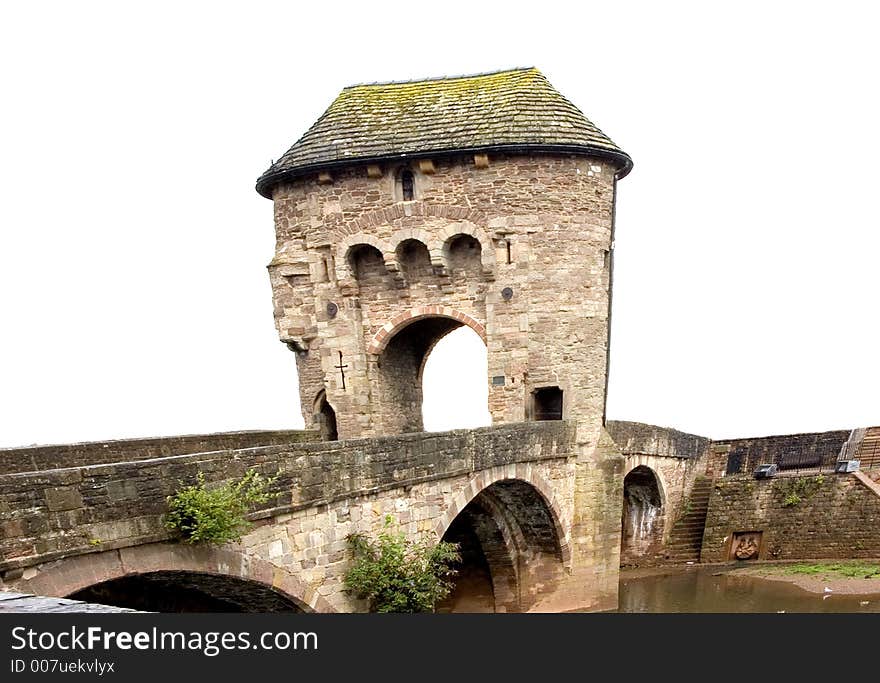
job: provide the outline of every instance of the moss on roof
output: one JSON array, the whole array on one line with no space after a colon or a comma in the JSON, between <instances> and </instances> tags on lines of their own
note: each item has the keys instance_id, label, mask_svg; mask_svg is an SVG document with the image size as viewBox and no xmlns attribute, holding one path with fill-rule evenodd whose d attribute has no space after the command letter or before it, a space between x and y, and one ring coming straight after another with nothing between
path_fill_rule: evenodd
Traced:
<instances>
[{"instance_id":1,"label":"moss on roof","mask_svg":"<svg viewBox=\"0 0 880 683\"><path fill-rule=\"evenodd\" d=\"M257 180L257 191L269 198L274 185L292 177L321 169L360 162L433 154L507 149L588 154L610 158L617 164L621 177L631 169L631 159L552 86L536 68L522 68L485 74L411 81L354 85L345 88L313 126Z\"/></svg>"}]
</instances>

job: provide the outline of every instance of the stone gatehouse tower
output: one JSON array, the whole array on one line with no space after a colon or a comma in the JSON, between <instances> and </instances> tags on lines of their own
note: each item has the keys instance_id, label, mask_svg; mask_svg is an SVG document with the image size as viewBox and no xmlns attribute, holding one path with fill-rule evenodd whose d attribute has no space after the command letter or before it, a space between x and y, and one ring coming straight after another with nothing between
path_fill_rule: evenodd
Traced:
<instances>
[{"instance_id":1,"label":"stone gatehouse tower","mask_svg":"<svg viewBox=\"0 0 880 683\"><path fill-rule=\"evenodd\" d=\"M571 419L578 423L578 443L596 445L602 424L605 398L616 181L630 171L632 160L532 67L480 75L352 86L344 89L317 122L257 180L258 193L273 200L278 247L269 268L279 337L296 353L305 426L321 426L327 438L349 438L421 431L421 374L427 354L444 335L463 324L471 327L488 345L489 408L494 424L541 419Z\"/></svg>"}]
</instances>

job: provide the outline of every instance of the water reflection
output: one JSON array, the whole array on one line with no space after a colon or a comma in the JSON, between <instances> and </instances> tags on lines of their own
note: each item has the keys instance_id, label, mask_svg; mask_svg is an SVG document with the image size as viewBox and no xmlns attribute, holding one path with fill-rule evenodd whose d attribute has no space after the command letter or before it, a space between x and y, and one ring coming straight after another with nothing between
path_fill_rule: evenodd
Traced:
<instances>
[{"instance_id":1,"label":"water reflection","mask_svg":"<svg viewBox=\"0 0 880 683\"><path fill-rule=\"evenodd\" d=\"M718 613L791 612L867 612L880 613L880 595L817 595L788 584L724 572L716 567L695 567L676 571L672 574L641 576L622 575L619 588L619 612L661 612L665 613L688 612Z\"/></svg>"}]
</instances>

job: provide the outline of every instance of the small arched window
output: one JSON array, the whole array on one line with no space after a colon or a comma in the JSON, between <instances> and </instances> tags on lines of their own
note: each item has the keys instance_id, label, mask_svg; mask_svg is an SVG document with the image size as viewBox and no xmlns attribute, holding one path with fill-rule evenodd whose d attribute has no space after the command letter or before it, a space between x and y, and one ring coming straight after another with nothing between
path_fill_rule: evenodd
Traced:
<instances>
[{"instance_id":1,"label":"small arched window","mask_svg":"<svg viewBox=\"0 0 880 683\"><path fill-rule=\"evenodd\" d=\"M430 256L427 246L422 242L416 239L406 239L399 244L396 250L396 257L399 265L406 278L412 280L416 280L423 276L430 274L432 271Z\"/></svg>"},{"instance_id":2,"label":"small arched window","mask_svg":"<svg viewBox=\"0 0 880 683\"><path fill-rule=\"evenodd\" d=\"M411 170L404 168L399 172L397 180L399 198L405 201L410 201L414 200L414 190L415 188L414 175Z\"/></svg>"},{"instance_id":3,"label":"small arched window","mask_svg":"<svg viewBox=\"0 0 880 683\"><path fill-rule=\"evenodd\" d=\"M327 441L334 441L338 440L338 433L335 412L327 400L326 395L326 391L322 389L317 396L314 403L314 417L321 434L322 440Z\"/></svg>"},{"instance_id":4,"label":"small arched window","mask_svg":"<svg viewBox=\"0 0 880 683\"><path fill-rule=\"evenodd\" d=\"M456 271L466 271L472 273L479 273L481 266L481 243L471 235L460 233L447 240L444 246L444 254L449 268Z\"/></svg>"},{"instance_id":5,"label":"small arched window","mask_svg":"<svg viewBox=\"0 0 880 683\"><path fill-rule=\"evenodd\" d=\"M346 258L350 269L355 278L359 280L375 280L386 274L386 268L382 254L378 249L371 245L362 243L351 246L346 254Z\"/></svg>"}]
</instances>

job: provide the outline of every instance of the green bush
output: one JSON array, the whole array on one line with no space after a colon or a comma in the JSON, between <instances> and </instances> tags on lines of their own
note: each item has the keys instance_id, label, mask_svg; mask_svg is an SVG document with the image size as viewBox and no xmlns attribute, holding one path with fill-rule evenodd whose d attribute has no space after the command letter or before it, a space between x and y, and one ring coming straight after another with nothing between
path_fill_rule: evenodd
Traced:
<instances>
[{"instance_id":1,"label":"green bush","mask_svg":"<svg viewBox=\"0 0 880 683\"><path fill-rule=\"evenodd\" d=\"M802 499L799 494L795 492L792 492L787 494L783 500L783 507L789 507L794 506L800 503Z\"/></svg>"},{"instance_id":2,"label":"green bush","mask_svg":"<svg viewBox=\"0 0 880 683\"><path fill-rule=\"evenodd\" d=\"M202 543L219 545L231 541L237 541L250 526L244 515L254 506L266 503L277 495L266 491L276 478L266 478L252 468L239 480L210 487L206 486L203 473L197 474L197 484L186 486L167 498L169 510L165 518L165 527L187 543Z\"/></svg>"},{"instance_id":3,"label":"green bush","mask_svg":"<svg viewBox=\"0 0 880 683\"><path fill-rule=\"evenodd\" d=\"M403 533L392 531L393 521L390 516L385 519L385 527L375 540L361 534L352 534L347 537L353 553L353 563L344 578L346 588L359 598L368 600L370 612L433 612L437 603L449 595L455 585L452 579L457 572L453 567L460 559L458 545L446 542L434 544L427 541L412 542Z\"/></svg>"},{"instance_id":4,"label":"green bush","mask_svg":"<svg viewBox=\"0 0 880 683\"><path fill-rule=\"evenodd\" d=\"M791 478L779 479L775 486L776 490L780 491L783 497L782 503L783 507L792 507L811 497L820 490L825 480L824 475L820 475L813 477L800 477L796 479Z\"/></svg>"}]
</instances>

